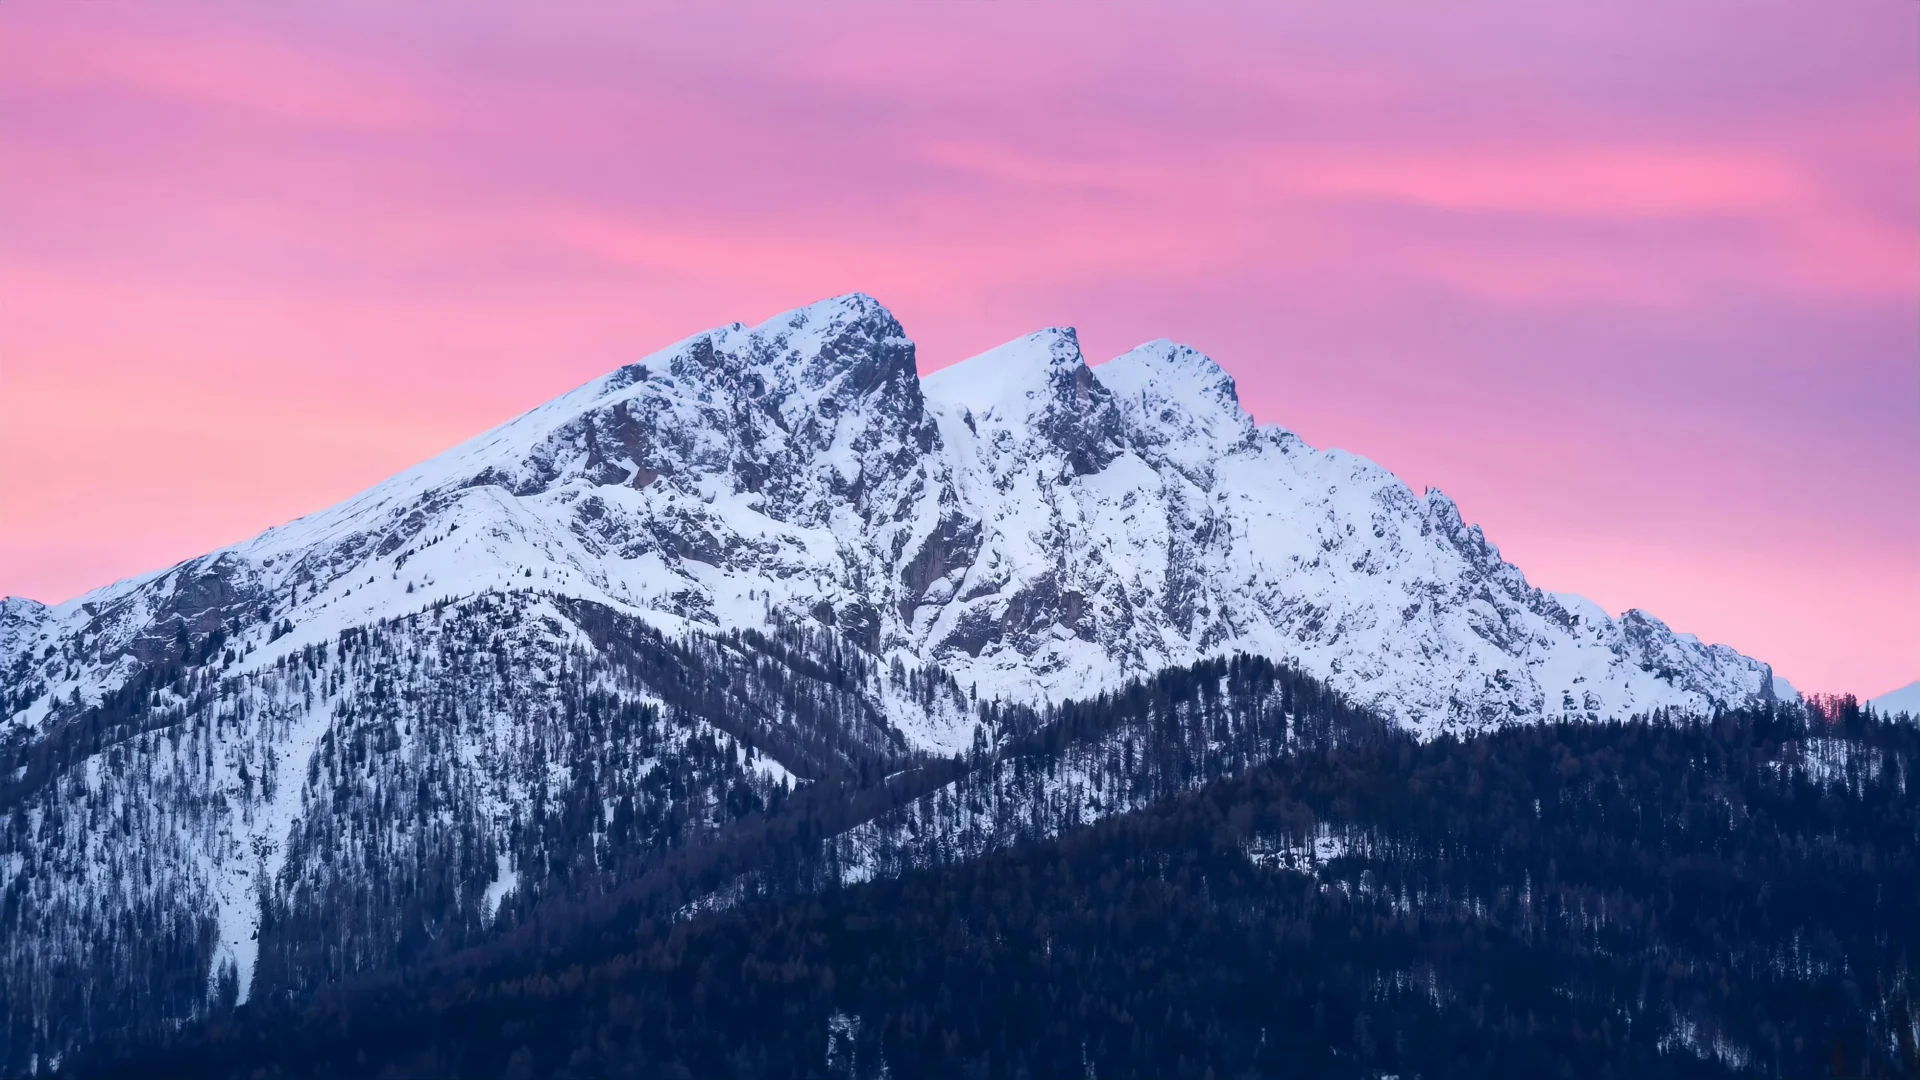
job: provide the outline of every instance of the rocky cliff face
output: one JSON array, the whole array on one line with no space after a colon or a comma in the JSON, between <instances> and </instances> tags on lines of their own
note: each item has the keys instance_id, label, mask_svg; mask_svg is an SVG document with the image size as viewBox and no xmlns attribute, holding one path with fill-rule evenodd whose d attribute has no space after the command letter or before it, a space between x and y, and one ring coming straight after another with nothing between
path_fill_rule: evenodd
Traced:
<instances>
[{"instance_id":1,"label":"rocky cliff face","mask_svg":"<svg viewBox=\"0 0 1920 1080\"><path fill-rule=\"evenodd\" d=\"M617 879L634 859L777 803L808 779L859 783L938 756L994 745L1020 708L1087 696L1172 666L1245 651L1285 662L1421 735L1537 720L1761 703L1777 694L1768 666L1631 612L1616 621L1587 602L1537 591L1439 491L1418 495L1373 463L1251 421L1224 370L1192 349L1157 341L1091 369L1071 330L1045 330L921 379L903 329L875 300L858 294L695 336L571 392L350 500L227 549L51 607L10 597L0 608L5 721L0 721L0 933L8 994L6 1061L17 1065L94 1030L94 985L126 985L152 1023L256 992L294 990L483 933L508 908L572 881Z\"/></svg>"}]
</instances>

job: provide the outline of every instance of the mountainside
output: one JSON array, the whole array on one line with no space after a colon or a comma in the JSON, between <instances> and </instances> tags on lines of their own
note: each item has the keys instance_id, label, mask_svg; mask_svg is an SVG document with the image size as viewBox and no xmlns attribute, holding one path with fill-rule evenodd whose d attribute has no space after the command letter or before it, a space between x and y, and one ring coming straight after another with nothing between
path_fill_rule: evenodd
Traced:
<instances>
[{"instance_id":1,"label":"mountainside","mask_svg":"<svg viewBox=\"0 0 1920 1080\"><path fill-rule=\"evenodd\" d=\"M477 940L549 895L613 887L665 851L708 842L811 791L912 798L949 783L956 754L979 764L1062 715L1056 708L1172 667L1243 653L1279 661L1422 737L1536 721L1761 705L1791 693L1764 664L1673 631L1637 610L1613 620L1588 602L1535 590L1438 491L1417 496L1375 464L1251 422L1222 369L1193 350L1159 341L1090 369L1071 330L1046 330L921 379L902 328L877 302L858 294L694 336L561 397L343 503L223 550L50 607L11 597L0 603L5 718L0 736L0 963L4 963L5 1066L20 1069L127 1024L152 1026L263 994L288 994ZM1285 749L1295 715L1276 699L1257 720L1223 729L1232 767ZM1076 822L1140 800L1048 790L1050 821ZM1218 775L1211 744L1176 741L1184 755L1154 796ZM885 823L837 841L853 857L912 861ZM896 813L897 828L973 828L963 814ZM1083 754L1095 773L1135 745L1130 734Z\"/></svg>"}]
</instances>

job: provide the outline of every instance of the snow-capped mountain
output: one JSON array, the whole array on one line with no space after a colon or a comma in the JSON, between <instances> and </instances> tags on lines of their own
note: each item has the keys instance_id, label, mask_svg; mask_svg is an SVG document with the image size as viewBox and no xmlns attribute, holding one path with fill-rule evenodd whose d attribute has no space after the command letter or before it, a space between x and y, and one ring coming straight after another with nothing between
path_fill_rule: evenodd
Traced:
<instances>
[{"instance_id":1,"label":"snow-capped mountain","mask_svg":"<svg viewBox=\"0 0 1920 1080\"><path fill-rule=\"evenodd\" d=\"M983 750L1016 732L1024 709L1091 695L1170 667L1240 653L1263 655L1323 680L1354 702L1423 735L1565 716L1589 718L1763 703L1793 693L1762 663L1674 631L1638 610L1615 620L1585 600L1536 590L1439 491L1418 495L1372 462L1252 421L1223 369L1196 351L1161 340L1090 368L1071 330L1045 330L922 378L902 327L873 299L857 294L691 337L579 388L336 506L185 563L51 607L12 597L1 602L0 959L7 1003L0 1068L16 1068L118 1023L164 1024L217 1001L303 988L473 939L545 890L620 880L640 858L781 803L807 779L861 786L944 755ZM99 984L128 991L129 1014Z\"/></svg>"},{"instance_id":2,"label":"snow-capped mountain","mask_svg":"<svg viewBox=\"0 0 1920 1080\"><path fill-rule=\"evenodd\" d=\"M8 707L10 723L36 728L68 707L101 699L180 636L242 622L229 636L252 650L229 674L259 667L341 630L423 609L432 598L533 589L602 604L668 630L758 628L811 619L880 658L942 669L983 696L1035 701L1067 698L1200 656L1247 651L1289 660L1411 727L1427 732L1563 714L1605 715L1750 702L1776 692L1767 665L1678 633L1639 610L1614 620L1589 602L1536 590L1438 490L1418 495L1376 464L1339 450L1315 450L1281 427L1256 425L1239 406L1231 377L1205 355L1161 340L1089 368L1071 330L1045 330L919 379L910 340L877 301L855 294L799 309L752 328L736 325L697 335L582 387L335 507L154 575L115 584L54 608L7 599L5 662L15 684L45 691ZM963 745L970 729L909 727L914 744L937 750ZM264 643L284 620L294 632Z\"/></svg>"}]
</instances>

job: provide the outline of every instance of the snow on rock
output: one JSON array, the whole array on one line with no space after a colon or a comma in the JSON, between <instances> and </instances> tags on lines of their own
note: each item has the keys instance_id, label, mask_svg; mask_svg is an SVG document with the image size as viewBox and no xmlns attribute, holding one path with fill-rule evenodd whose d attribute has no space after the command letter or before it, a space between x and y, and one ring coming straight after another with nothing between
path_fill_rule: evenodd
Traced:
<instances>
[{"instance_id":1,"label":"snow on rock","mask_svg":"<svg viewBox=\"0 0 1920 1080\"><path fill-rule=\"evenodd\" d=\"M496 856L496 871L494 879L488 884L482 898L482 907L483 917L490 920L499 909L501 902L518 888L519 874L512 866L510 856L503 852Z\"/></svg>"}]
</instances>

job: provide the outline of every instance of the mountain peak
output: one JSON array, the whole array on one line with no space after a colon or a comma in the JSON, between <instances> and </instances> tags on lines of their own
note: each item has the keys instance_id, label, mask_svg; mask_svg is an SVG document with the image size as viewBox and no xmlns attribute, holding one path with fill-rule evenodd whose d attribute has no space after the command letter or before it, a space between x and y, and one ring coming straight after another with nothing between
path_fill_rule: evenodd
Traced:
<instances>
[{"instance_id":1,"label":"mountain peak","mask_svg":"<svg viewBox=\"0 0 1920 1080\"><path fill-rule=\"evenodd\" d=\"M925 396L993 448L1002 467L1024 468L1039 461L1035 455L1052 456L1073 474L1084 475L1099 471L1120 452L1117 440L1123 423L1110 391L1097 380L1085 361L1073 328L1047 328L931 374L921 381Z\"/></svg>"},{"instance_id":2,"label":"mountain peak","mask_svg":"<svg viewBox=\"0 0 1920 1080\"><path fill-rule=\"evenodd\" d=\"M865 293L850 293L785 311L750 327L738 322L699 333L611 377L613 389L629 385L638 369L660 367L675 375L697 378L712 377L726 372L755 373L778 382L789 372L802 384L819 385L852 368L870 369L877 360L886 375L907 374L918 380L912 361L913 344L889 309Z\"/></svg>"},{"instance_id":3,"label":"mountain peak","mask_svg":"<svg viewBox=\"0 0 1920 1080\"><path fill-rule=\"evenodd\" d=\"M1071 379L1086 368L1075 329L1054 327L1037 331L931 373L922 379L922 388L929 398L968 410L977 417L1011 421L1024 418L1041 409L1051 400L1054 386L1062 374Z\"/></svg>"},{"instance_id":4,"label":"mountain peak","mask_svg":"<svg viewBox=\"0 0 1920 1080\"><path fill-rule=\"evenodd\" d=\"M872 296L856 292L823 300L777 315L749 331L752 340L744 352L792 372L796 386L809 391L825 391L827 397L842 403L877 392L896 399L899 406L916 415L921 409L915 347L893 314Z\"/></svg>"},{"instance_id":5,"label":"mountain peak","mask_svg":"<svg viewBox=\"0 0 1920 1080\"><path fill-rule=\"evenodd\" d=\"M1236 384L1231 375L1209 356L1189 346L1163 338L1142 344L1100 366L1097 373L1103 382L1117 393L1130 392L1148 383L1169 387L1179 386L1208 401L1239 408Z\"/></svg>"},{"instance_id":6,"label":"mountain peak","mask_svg":"<svg viewBox=\"0 0 1920 1080\"><path fill-rule=\"evenodd\" d=\"M877 343L896 340L911 345L900 324L890 310L869 294L856 292L828 298L775 315L752 328L749 333L761 339L783 342L794 354L811 355L829 349L837 341L848 337Z\"/></svg>"},{"instance_id":7,"label":"mountain peak","mask_svg":"<svg viewBox=\"0 0 1920 1080\"><path fill-rule=\"evenodd\" d=\"M1112 392L1135 433L1184 466L1201 467L1223 447L1245 439L1253 431L1253 419L1241 408L1233 378L1210 357L1186 345L1160 339L1139 346L1101 365L1094 374Z\"/></svg>"}]
</instances>

